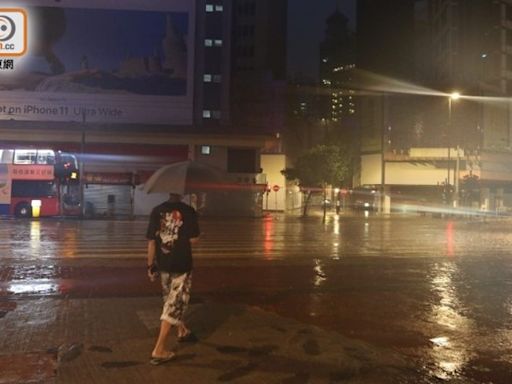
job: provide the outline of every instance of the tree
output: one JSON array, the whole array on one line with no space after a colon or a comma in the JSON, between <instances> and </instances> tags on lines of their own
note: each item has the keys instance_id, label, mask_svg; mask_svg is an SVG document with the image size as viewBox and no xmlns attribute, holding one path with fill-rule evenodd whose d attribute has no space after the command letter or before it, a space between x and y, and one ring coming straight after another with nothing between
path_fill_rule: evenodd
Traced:
<instances>
[{"instance_id":1,"label":"tree","mask_svg":"<svg viewBox=\"0 0 512 384\"><path fill-rule=\"evenodd\" d=\"M345 181L350 173L351 158L348 149L341 146L329 145L318 145L301 154L295 162L295 167L285 169L282 172L288 180L297 180L305 193L305 200L303 216L307 216L307 210L311 195L311 188L322 188L325 202L326 194L326 189L328 185L339 185ZM326 205L323 203L323 220L325 223L326 211Z\"/></svg>"},{"instance_id":2,"label":"tree","mask_svg":"<svg viewBox=\"0 0 512 384\"><path fill-rule=\"evenodd\" d=\"M474 201L479 201L480 193L480 186L479 177L470 173L469 175L465 175L461 183L461 192L460 190L463 205L471 206Z\"/></svg>"}]
</instances>

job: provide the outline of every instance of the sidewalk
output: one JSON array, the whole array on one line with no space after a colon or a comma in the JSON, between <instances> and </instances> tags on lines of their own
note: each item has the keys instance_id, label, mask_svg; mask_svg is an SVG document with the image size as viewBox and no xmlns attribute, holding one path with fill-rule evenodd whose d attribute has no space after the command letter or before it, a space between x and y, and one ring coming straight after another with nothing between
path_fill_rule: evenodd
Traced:
<instances>
[{"instance_id":1,"label":"sidewalk","mask_svg":"<svg viewBox=\"0 0 512 384\"><path fill-rule=\"evenodd\" d=\"M189 324L199 338L199 342L192 344L178 344L172 339L173 348L178 354L174 361L156 367L149 364L149 356L158 331L161 300L158 296L141 298L71 299L35 299L19 300L0 311L0 384L13 383L60 383L64 384L123 383L279 383L288 384L311 383L400 383L415 382L413 369L389 351L380 351L363 343L345 338L338 334L307 325L254 308L205 302L194 302L189 309Z\"/></svg>"}]
</instances>

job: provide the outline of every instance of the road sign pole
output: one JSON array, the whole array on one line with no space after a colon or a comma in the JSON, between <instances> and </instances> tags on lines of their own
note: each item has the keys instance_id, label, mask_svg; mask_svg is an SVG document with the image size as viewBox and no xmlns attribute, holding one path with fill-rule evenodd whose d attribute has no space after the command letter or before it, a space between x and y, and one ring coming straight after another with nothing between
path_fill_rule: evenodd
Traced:
<instances>
[{"instance_id":1,"label":"road sign pole","mask_svg":"<svg viewBox=\"0 0 512 384\"><path fill-rule=\"evenodd\" d=\"M272 189L275 193L275 209L277 212L278 208L277 194L280 188L278 185L274 185L272 188Z\"/></svg>"}]
</instances>

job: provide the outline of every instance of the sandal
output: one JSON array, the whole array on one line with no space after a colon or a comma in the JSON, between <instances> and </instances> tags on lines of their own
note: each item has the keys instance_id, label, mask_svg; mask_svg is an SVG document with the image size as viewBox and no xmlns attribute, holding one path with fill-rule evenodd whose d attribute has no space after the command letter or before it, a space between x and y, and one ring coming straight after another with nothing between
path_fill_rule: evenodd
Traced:
<instances>
[{"instance_id":1,"label":"sandal","mask_svg":"<svg viewBox=\"0 0 512 384\"><path fill-rule=\"evenodd\" d=\"M171 352L166 356L158 357L155 356L151 356L150 363L150 364L155 365L160 365L168 362L174 359L175 358L175 354Z\"/></svg>"},{"instance_id":2,"label":"sandal","mask_svg":"<svg viewBox=\"0 0 512 384\"><path fill-rule=\"evenodd\" d=\"M198 339L194 333L190 332L186 334L186 335L178 337L177 340L179 342L197 342L198 340Z\"/></svg>"}]
</instances>

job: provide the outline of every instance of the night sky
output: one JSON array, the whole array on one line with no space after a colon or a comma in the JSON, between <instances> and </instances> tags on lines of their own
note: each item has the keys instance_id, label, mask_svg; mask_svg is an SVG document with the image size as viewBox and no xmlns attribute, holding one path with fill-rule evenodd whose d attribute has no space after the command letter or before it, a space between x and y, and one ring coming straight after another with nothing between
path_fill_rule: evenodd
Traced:
<instances>
[{"instance_id":1,"label":"night sky","mask_svg":"<svg viewBox=\"0 0 512 384\"><path fill-rule=\"evenodd\" d=\"M327 17L335 11L337 4L340 11L346 15L351 21L351 26L354 31L355 28L356 0L288 0L288 73L290 78L297 74L303 74L316 79L318 75L319 43L324 39L325 25L325 21Z\"/></svg>"}]
</instances>

